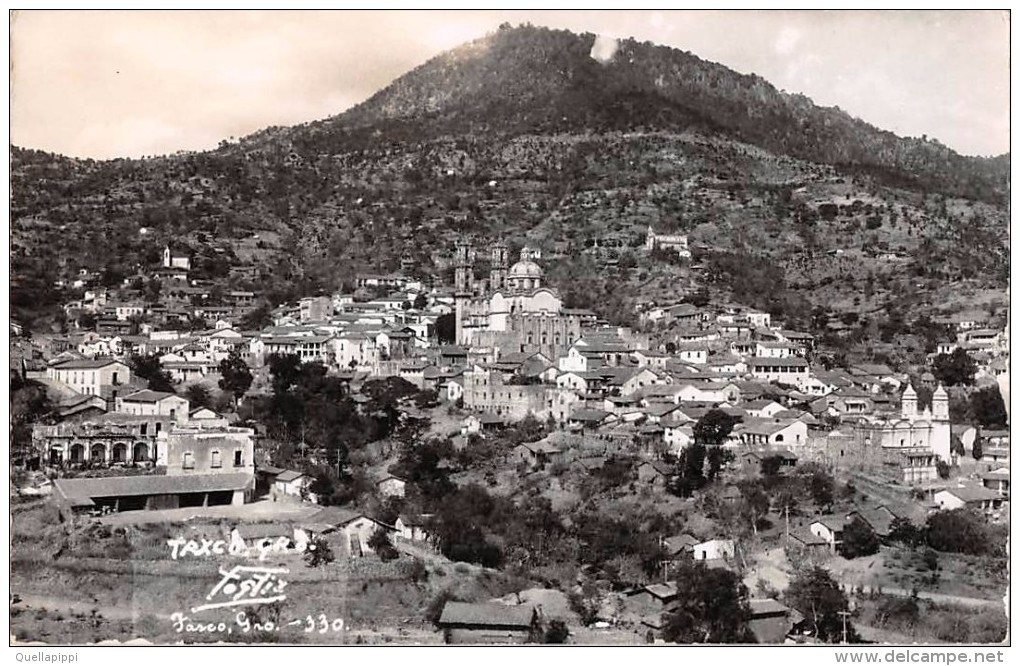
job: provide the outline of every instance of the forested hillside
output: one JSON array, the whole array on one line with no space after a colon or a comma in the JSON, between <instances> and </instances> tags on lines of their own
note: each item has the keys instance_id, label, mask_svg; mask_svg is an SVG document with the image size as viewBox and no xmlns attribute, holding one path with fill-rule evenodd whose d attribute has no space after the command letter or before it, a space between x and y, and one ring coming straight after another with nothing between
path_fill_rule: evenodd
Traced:
<instances>
[{"instance_id":1,"label":"forested hillside","mask_svg":"<svg viewBox=\"0 0 1020 666\"><path fill-rule=\"evenodd\" d=\"M257 288L273 303L317 291L343 288L360 271L390 271L411 258L416 274L443 280L454 237L464 233L481 245L497 237L543 247L546 268L571 305L592 307L615 321L629 321L637 302L675 300L704 287L772 311L805 328L825 325L827 314L858 313L860 336L867 337L961 303L992 304L1004 293L1008 272L1008 155L993 159L964 158L932 140L900 138L797 95L784 94L757 76L741 74L679 50L623 40L608 63L590 57L594 36L529 27L507 28L426 62L359 106L334 118L289 128L271 128L211 151L134 160L76 160L20 148L12 148L12 301L17 317L44 327L56 322L54 306L76 294L53 283L88 268L112 285L156 264L167 241L195 254L196 276L226 288ZM695 268L640 249L648 225L660 231L686 230L695 249ZM256 278L230 274L231 266L253 266Z\"/></svg>"}]
</instances>

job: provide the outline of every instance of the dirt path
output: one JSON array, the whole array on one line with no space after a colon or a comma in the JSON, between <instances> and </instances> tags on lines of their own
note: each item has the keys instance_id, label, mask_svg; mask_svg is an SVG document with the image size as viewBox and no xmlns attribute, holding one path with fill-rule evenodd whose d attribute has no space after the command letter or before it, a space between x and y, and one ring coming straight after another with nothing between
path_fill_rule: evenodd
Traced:
<instances>
[{"instance_id":1,"label":"dirt path","mask_svg":"<svg viewBox=\"0 0 1020 666\"><path fill-rule=\"evenodd\" d=\"M1003 607L1003 601L999 600L960 596L922 591L917 591L918 598L925 599L937 603L954 604L977 608L986 607ZM856 588L863 594L878 593L895 596L906 597L912 596L913 591L895 587L861 585Z\"/></svg>"}]
</instances>

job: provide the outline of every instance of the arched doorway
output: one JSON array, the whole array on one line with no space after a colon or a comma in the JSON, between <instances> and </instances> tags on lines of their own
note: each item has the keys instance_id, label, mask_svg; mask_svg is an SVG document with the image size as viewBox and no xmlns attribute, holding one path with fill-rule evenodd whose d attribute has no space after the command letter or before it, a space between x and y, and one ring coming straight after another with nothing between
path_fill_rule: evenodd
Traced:
<instances>
[{"instance_id":1,"label":"arched doorway","mask_svg":"<svg viewBox=\"0 0 1020 666\"><path fill-rule=\"evenodd\" d=\"M106 445L103 443L95 443L90 448L90 461L94 463L105 462L106 458Z\"/></svg>"},{"instance_id":2,"label":"arched doorway","mask_svg":"<svg viewBox=\"0 0 1020 666\"><path fill-rule=\"evenodd\" d=\"M133 461L137 463L147 461L149 458L149 452L147 444L143 442L137 442L133 448Z\"/></svg>"},{"instance_id":3,"label":"arched doorway","mask_svg":"<svg viewBox=\"0 0 1020 666\"><path fill-rule=\"evenodd\" d=\"M79 443L71 445L70 452L70 461L76 463L80 463L84 461L85 457L85 446Z\"/></svg>"},{"instance_id":4,"label":"arched doorway","mask_svg":"<svg viewBox=\"0 0 1020 666\"><path fill-rule=\"evenodd\" d=\"M127 462L128 445L122 442L114 443L112 450L112 458L114 463L123 463Z\"/></svg>"}]
</instances>

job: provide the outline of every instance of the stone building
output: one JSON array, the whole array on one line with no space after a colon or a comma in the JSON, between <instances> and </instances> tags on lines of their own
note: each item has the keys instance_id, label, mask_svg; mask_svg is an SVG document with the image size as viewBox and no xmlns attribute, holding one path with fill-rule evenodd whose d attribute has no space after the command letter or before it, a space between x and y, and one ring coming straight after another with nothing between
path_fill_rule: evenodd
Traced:
<instances>
[{"instance_id":1,"label":"stone building","mask_svg":"<svg viewBox=\"0 0 1020 666\"><path fill-rule=\"evenodd\" d=\"M936 464L939 460L949 463L953 459L950 448L951 432L947 392L940 384L933 395L931 407L919 412L916 391L909 385L902 395L900 414L896 416L865 419L856 424L853 437L862 448L876 453L880 451L884 463L897 462L901 465L904 484L918 484L937 478Z\"/></svg>"},{"instance_id":2,"label":"stone building","mask_svg":"<svg viewBox=\"0 0 1020 666\"><path fill-rule=\"evenodd\" d=\"M463 240L457 244L455 259L455 279L456 331L457 344L473 346L497 346L506 351L531 353L540 352L555 358L580 336L582 314L564 312L561 298L555 290L544 286L544 270L528 257L532 254L522 250L521 260L507 267L507 246L499 241L491 247L489 280L474 279L472 248Z\"/></svg>"},{"instance_id":3,"label":"stone building","mask_svg":"<svg viewBox=\"0 0 1020 666\"><path fill-rule=\"evenodd\" d=\"M32 434L33 442L41 460L54 467L89 464L99 466L120 464L156 462L159 456L165 452L167 432L173 427L173 421L169 416L110 413L89 419L52 425L34 425Z\"/></svg>"}]
</instances>

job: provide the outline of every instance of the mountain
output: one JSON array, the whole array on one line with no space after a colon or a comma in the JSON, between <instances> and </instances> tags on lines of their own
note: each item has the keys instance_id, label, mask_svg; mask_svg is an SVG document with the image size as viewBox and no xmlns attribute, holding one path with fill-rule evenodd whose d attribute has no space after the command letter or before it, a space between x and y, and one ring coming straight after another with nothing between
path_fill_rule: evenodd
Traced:
<instances>
[{"instance_id":1,"label":"mountain","mask_svg":"<svg viewBox=\"0 0 1020 666\"><path fill-rule=\"evenodd\" d=\"M211 151L140 160L75 160L17 148L12 150L13 302L21 317L31 318L69 295L53 291L52 281L90 268L111 284L155 264L164 241L192 250L197 274L225 288L258 287L273 302L350 283L358 271L395 270L404 257L424 276L446 277L453 237L468 234L480 247L496 236L544 248L550 278L576 306L592 306L615 320L630 321L635 303L675 298L703 286L769 310L805 327L825 321L815 310L868 313L859 325L862 337L886 335L878 326L891 317L936 313L958 301L997 307L1008 276L1008 155L990 159L963 157L933 141L901 138L797 95L785 94L755 75L744 75L677 50L624 39L608 61L590 57L596 36L527 26L503 29L425 62L355 108L332 118L288 128L269 128ZM647 226L690 234L702 271L640 251ZM237 264L254 267L256 279L229 274Z\"/></svg>"},{"instance_id":2,"label":"mountain","mask_svg":"<svg viewBox=\"0 0 1020 666\"><path fill-rule=\"evenodd\" d=\"M837 108L817 107L806 96L783 93L756 74L744 75L684 51L631 40L618 41L613 57L602 63L591 56L597 36L529 27L509 28L436 57L412 71L338 119L344 126L375 125L381 120L428 119L432 125L447 129L547 131L572 130L579 124L590 129L646 128L675 129L703 124L770 151L810 161L883 174L909 185L925 186L972 198L1003 202L1008 195L1008 160L964 157L933 140L901 138L852 117Z\"/></svg>"}]
</instances>

